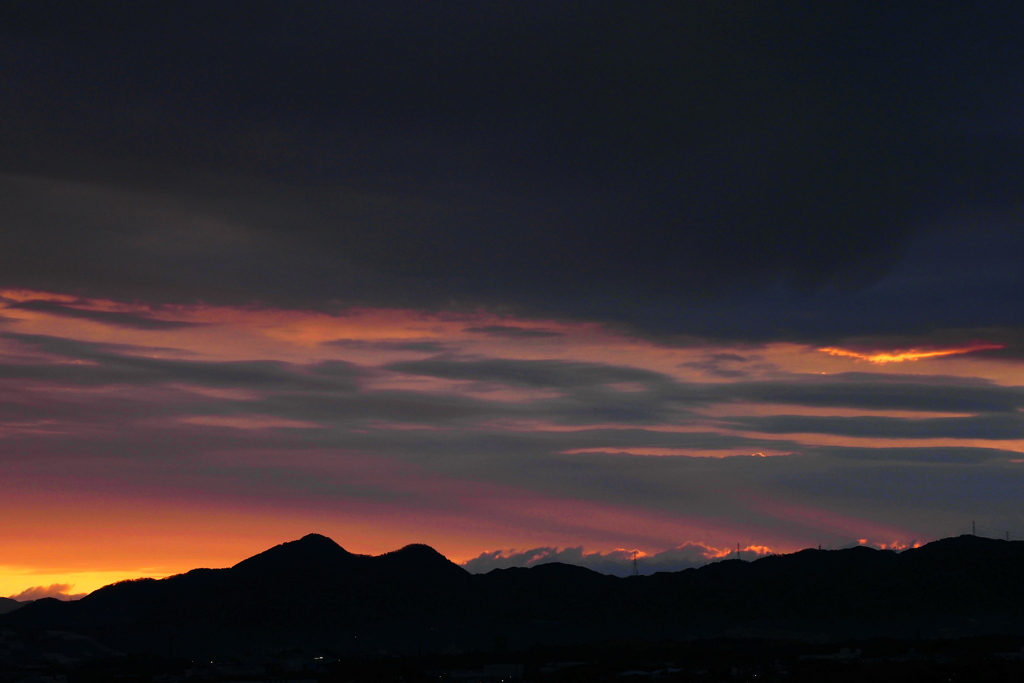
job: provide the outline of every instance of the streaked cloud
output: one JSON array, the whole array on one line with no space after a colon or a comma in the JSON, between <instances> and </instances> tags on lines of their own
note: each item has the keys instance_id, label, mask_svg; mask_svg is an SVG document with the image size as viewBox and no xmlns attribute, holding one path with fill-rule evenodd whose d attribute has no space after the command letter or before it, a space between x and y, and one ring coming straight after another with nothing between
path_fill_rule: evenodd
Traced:
<instances>
[{"instance_id":1,"label":"streaked cloud","mask_svg":"<svg viewBox=\"0 0 1024 683\"><path fill-rule=\"evenodd\" d=\"M559 337L562 333L538 327L526 327L511 325L484 325L464 328L466 332L482 334L491 336L512 338L513 339L533 339Z\"/></svg>"},{"instance_id":2,"label":"streaked cloud","mask_svg":"<svg viewBox=\"0 0 1024 683\"><path fill-rule=\"evenodd\" d=\"M735 544L783 551L860 539L896 546L951 533L969 517L989 528L1024 531L1019 502L1024 390L1019 113L1024 81L1006 67L1020 51L1020 10L965 13L956 5L929 7L927 21L901 6L825 4L786 22L771 5L722 3L417 4L410 12L379 2L226 7L218 3L50 8L26 2L0 22L10 64L0 145L0 463L0 514L19 523L0 530L0 548L26 560L8 573L24 583L94 585L86 571L168 573L206 562L228 562L314 530L368 553L424 541L463 561L488 548L533 548L552 556L615 564L620 548L694 563Z\"/></svg>"},{"instance_id":3,"label":"streaked cloud","mask_svg":"<svg viewBox=\"0 0 1024 683\"><path fill-rule=\"evenodd\" d=\"M541 547L523 551L493 551L484 553L461 564L472 573L486 573L495 569L504 569L514 567L530 567L555 562L584 566L600 573L621 576L632 575L635 559L637 574L647 575L662 571L671 572L698 567L724 558L752 560L771 553L771 549L760 546L752 546L736 549L723 549L710 547L696 543L688 543L680 546L652 554L622 549L618 549L607 552L585 552L583 547L560 548L552 547Z\"/></svg>"},{"instance_id":4,"label":"streaked cloud","mask_svg":"<svg viewBox=\"0 0 1024 683\"><path fill-rule=\"evenodd\" d=\"M38 600L44 598L55 598L61 600L74 600L82 597L86 594L71 594L74 584L52 584L48 586L38 586L30 587L15 595L8 596L12 599L22 602Z\"/></svg>"},{"instance_id":5,"label":"streaked cloud","mask_svg":"<svg viewBox=\"0 0 1024 683\"><path fill-rule=\"evenodd\" d=\"M975 343L975 344L959 348L945 349L910 349L885 352L864 352L834 347L824 347L817 350L821 352L836 356L843 356L879 364L919 360L929 358L934 358L992 350L1004 349L1004 344Z\"/></svg>"}]
</instances>

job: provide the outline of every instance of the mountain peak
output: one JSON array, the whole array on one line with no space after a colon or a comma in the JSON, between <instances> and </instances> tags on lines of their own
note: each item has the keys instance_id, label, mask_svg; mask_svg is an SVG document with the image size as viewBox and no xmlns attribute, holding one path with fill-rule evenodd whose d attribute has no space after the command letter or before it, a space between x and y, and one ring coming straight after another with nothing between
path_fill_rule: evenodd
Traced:
<instances>
[{"instance_id":1,"label":"mountain peak","mask_svg":"<svg viewBox=\"0 0 1024 683\"><path fill-rule=\"evenodd\" d=\"M470 575L465 569L457 565L429 545L421 544L409 544L398 550L388 552L373 559L376 565L387 572L397 572L401 573L410 572L416 574L419 579L427 581L448 578L461 579Z\"/></svg>"},{"instance_id":2,"label":"mountain peak","mask_svg":"<svg viewBox=\"0 0 1024 683\"><path fill-rule=\"evenodd\" d=\"M295 541L289 543L300 543L310 545L314 544L323 546L330 545L340 548L341 546L328 537L317 533L310 533Z\"/></svg>"},{"instance_id":3,"label":"mountain peak","mask_svg":"<svg viewBox=\"0 0 1024 683\"><path fill-rule=\"evenodd\" d=\"M993 553L1000 553L1012 556L1020 556L1024 551L1024 544L969 534L964 534L960 536L940 539L916 548L906 550L903 554L913 557L925 557L935 560L941 558L950 559L956 556L968 556L977 558L986 557Z\"/></svg>"},{"instance_id":4,"label":"mountain peak","mask_svg":"<svg viewBox=\"0 0 1024 683\"><path fill-rule=\"evenodd\" d=\"M315 565L338 562L352 557L352 555L330 538L317 533L311 533L297 540L285 542L236 564L235 568L251 569L256 568L285 568L290 566Z\"/></svg>"},{"instance_id":5,"label":"mountain peak","mask_svg":"<svg viewBox=\"0 0 1024 683\"><path fill-rule=\"evenodd\" d=\"M124 582L109 586L80 601L40 600L0 616L0 630L68 631L98 638L126 652L152 652L166 646L168 633L198 634L188 644L192 658L274 649L283 643L312 648L325 641L348 642L356 624L372 646L398 643L411 652L421 648L426 623L437 632L429 648L445 648L452 642L474 648L500 634L523 634L521 642L596 642L650 634L650 638L717 638L748 629L758 633L805 633L814 638L926 637L944 638L992 634L1019 637L1024 631L1024 596L1018 588L1024 569L1024 543L970 536L943 540L899 553L859 547L828 551L814 549L747 562L729 560L682 572L665 572L636 581L603 575L581 567L557 563L471 575L429 546L416 544L379 556L349 554L328 537L312 534L267 550L227 570L198 570L167 579ZM368 645L351 643L350 653L366 652Z\"/></svg>"},{"instance_id":6,"label":"mountain peak","mask_svg":"<svg viewBox=\"0 0 1024 683\"><path fill-rule=\"evenodd\" d=\"M418 543L413 543L405 546L400 549L386 554L401 554L407 556L440 557L445 557L429 545Z\"/></svg>"},{"instance_id":7,"label":"mountain peak","mask_svg":"<svg viewBox=\"0 0 1024 683\"><path fill-rule=\"evenodd\" d=\"M389 562L398 562L404 564L450 564L450 561L440 553L429 545L416 543L407 545L397 550L391 551L379 556L380 559Z\"/></svg>"}]
</instances>

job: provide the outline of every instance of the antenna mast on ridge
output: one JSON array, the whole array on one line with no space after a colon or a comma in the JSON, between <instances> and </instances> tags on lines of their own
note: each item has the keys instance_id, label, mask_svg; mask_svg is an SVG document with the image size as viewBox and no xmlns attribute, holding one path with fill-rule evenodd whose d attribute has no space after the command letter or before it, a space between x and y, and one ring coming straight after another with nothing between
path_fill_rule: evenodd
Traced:
<instances>
[{"instance_id":1,"label":"antenna mast on ridge","mask_svg":"<svg viewBox=\"0 0 1024 683\"><path fill-rule=\"evenodd\" d=\"M638 571L637 556L638 552L635 550L633 551L632 572L632 576L638 576Z\"/></svg>"}]
</instances>

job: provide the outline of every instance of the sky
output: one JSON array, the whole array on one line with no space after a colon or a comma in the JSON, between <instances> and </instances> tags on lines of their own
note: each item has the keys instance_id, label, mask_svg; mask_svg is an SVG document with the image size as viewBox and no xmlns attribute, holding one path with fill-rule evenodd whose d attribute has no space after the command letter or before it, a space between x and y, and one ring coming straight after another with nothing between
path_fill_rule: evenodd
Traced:
<instances>
[{"instance_id":1,"label":"sky","mask_svg":"<svg viewBox=\"0 0 1024 683\"><path fill-rule=\"evenodd\" d=\"M559 559L617 573L679 569L722 558L861 544L898 549L965 532L1024 539L1024 126L1024 11L1018 3L704 2L120 2L75 4L11 0L0 5L0 239L0 596L81 595L116 580L227 566L279 543L317 531L353 552L377 554L424 542L473 571Z\"/></svg>"}]
</instances>

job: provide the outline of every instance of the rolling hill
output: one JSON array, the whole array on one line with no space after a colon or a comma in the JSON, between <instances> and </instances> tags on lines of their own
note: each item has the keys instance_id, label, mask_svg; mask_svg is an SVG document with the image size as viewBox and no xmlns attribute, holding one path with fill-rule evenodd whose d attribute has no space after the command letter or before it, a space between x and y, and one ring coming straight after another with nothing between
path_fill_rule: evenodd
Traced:
<instances>
[{"instance_id":1,"label":"rolling hill","mask_svg":"<svg viewBox=\"0 0 1024 683\"><path fill-rule=\"evenodd\" d=\"M0 629L43 629L83 634L122 652L170 653L193 657L254 654L291 647L321 647L345 655L453 651L502 647L522 648L541 643L595 642L612 638L790 637L822 640L872 636L939 637L993 633L1024 634L1024 544L962 535L899 553L862 547L840 550L809 550L752 561L726 560L695 569L622 579L559 563L472 575L427 546L413 545L376 557L352 554L327 537L313 534L268 550L226 569L199 569L164 579L127 581L107 586L76 602L41 599L0 617Z\"/></svg>"}]
</instances>

